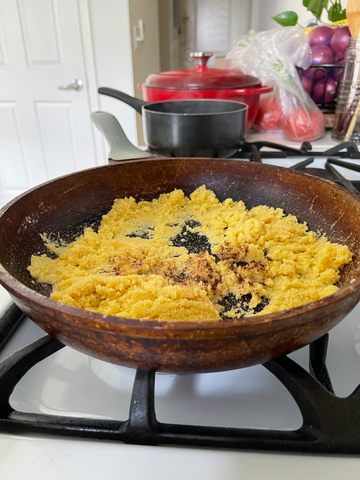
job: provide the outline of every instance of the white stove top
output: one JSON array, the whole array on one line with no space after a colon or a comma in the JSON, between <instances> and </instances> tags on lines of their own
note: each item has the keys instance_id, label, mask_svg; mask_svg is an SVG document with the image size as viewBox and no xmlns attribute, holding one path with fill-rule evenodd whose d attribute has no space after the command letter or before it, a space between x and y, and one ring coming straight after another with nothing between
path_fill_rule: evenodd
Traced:
<instances>
[{"instance_id":1,"label":"white stove top","mask_svg":"<svg viewBox=\"0 0 360 480\"><path fill-rule=\"evenodd\" d=\"M3 480L24 479L119 479L217 479L236 480L240 478L263 479L319 479L358 478L360 471L360 457L305 454L284 454L267 452L227 451L202 448L153 447L130 445L108 441L71 439L63 437L0 434L0 473ZM283 385L261 365L250 368L219 373L192 375L156 375L155 390L155 404L157 417L160 422L201 425L293 430L301 426L302 420L298 407ZM125 420L128 416L131 392L135 371L106 363L65 347L30 370L21 380L12 394L11 403L17 410L28 412ZM336 395L345 398L360 384L360 304L341 323L330 332L327 365ZM45 334L27 318L0 354L0 361L22 346ZM304 368L308 370L308 346L289 356ZM10 296L0 286L0 312L10 304ZM279 161L269 160L265 162L290 166L300 160L294 158ZM360 179L360 174L341 171L349 179ZM323 167L325 159L316 159L312 167ZM333 144L325 139L326 149Z\"/></svg>"}]
</instances>

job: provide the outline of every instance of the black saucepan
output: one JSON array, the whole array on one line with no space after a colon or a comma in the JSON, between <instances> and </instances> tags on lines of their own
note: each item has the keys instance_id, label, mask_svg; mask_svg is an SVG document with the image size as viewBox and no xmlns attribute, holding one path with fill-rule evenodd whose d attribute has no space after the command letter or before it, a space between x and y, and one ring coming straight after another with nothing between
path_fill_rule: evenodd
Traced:
<instances>
[{"instance_id":1,"label":"black saucepan","mask_svg":"<svg viewBox=\"0 0 360 480\"><path fill-rule=\"evenodd\" d=\"M102 87L97 91L101 94L110 96L122 101L129 105L142 115L145 142L150 149L159 156L174 157L200 157L227 158L231 156L239 149L245 138L245 129L248 106L244 103L221 100L181 100L150 103L130 96L122 92L106 87Z\"/></svg>"}]
</instances>

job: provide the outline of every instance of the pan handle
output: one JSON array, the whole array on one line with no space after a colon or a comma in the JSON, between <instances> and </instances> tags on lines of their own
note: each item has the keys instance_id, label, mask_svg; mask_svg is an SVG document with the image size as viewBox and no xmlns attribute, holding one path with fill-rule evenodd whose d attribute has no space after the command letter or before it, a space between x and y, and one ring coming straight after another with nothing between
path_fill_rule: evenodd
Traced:
<instances>
[{"instance_id":1,"label":"pan handle","mask_svg":"<svg viewBox=\"0 0 360 480\"><path fill-rule=\"evenodd\" d=\"M110 113L102 111L92 112L90 116L93 122L105 137L110 148L110 151L108 155L109 159L117 161L151 157L153 156L136 147L129 141L117 119Z\"/></svg>"},{"instance_id":2,"label":"pan handle","mask_svg":"<svg viewBox=\"0 0 360 480\"><path fill-rule=\"evenodd\" d=\"M127 104L133 108L139 113L142 114L142 109L141 107L148 104L149 103L126 94L125 93L111 88L105 87L101 87L98 89L98 93L101 94L113 97Z\"/></svg>"}]
</instances>

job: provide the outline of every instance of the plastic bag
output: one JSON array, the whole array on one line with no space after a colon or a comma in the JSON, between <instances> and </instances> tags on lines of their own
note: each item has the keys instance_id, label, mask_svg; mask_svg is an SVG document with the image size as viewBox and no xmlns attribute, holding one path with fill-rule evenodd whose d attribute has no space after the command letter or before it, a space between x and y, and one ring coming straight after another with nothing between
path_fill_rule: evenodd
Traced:
<instances>
[{"instance_id":1,"label":"plastic bag","mask_svg":"<svg viewBox=\"0 0 360 480\"><path fill-rule=\"evenodd\" d=\"M232 61L232 67L241 69L244 73L255 76L264 84L273 86L272 93L261 99L255 125L260 131L268 132L281 130L284 136L295 141L311 141L321 137L325 130L325 121L324 116L303 88L296 67L307 69L311 63L311 53L306 32L302 27L287 27L268 31L251 34L237 38L234 42L233 47L226 57Z\"/></svg>"}]
</instances>

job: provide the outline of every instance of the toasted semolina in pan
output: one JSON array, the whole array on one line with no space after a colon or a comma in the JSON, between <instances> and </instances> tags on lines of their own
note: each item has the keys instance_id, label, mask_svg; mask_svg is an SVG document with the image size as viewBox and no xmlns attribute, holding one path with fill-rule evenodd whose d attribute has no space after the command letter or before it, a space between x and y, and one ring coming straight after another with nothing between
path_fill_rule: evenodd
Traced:
<instances>
[{"instance_id":1,"label":"toasted semolina in pan","mask_svg":"<svg viewBox=\"0 0 360 480\"><path fill-rule=\"evenodd\" d=\"M236 202L229 198L221 203L212 191L202 185L187 198L179 188L154 200L137 202L132 197L115 200L112 209L104 216L97 232L87 227L81 236L67 246L51 240L50 231L41 235L52 256L32 256L28 271L37 281L53 285L51 299L83 309L110 315L148 320L177 321L203 321L252 316L278 312L320 299L337 291L341 268L352 260L352 254L347 246L329 242L325 236L308 230L306 223L299 223L294 215L285 215L281 208L276 209L261 205L248 210L242 201Z\"/></svg>"}]
</instances>

